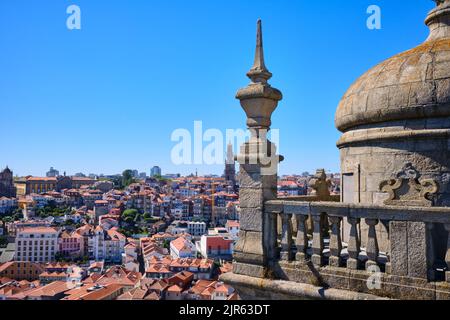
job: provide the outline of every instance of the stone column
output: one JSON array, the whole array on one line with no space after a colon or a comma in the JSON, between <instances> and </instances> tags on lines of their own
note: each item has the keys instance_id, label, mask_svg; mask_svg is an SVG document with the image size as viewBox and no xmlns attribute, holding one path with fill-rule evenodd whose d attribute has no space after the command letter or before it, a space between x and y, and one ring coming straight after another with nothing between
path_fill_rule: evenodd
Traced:
<instances>
[{"instance_id":1,"label":"stone column","mask_svg":"<svg viewBox=\"0 0 450 320\"><path fill-rule=\"evenodd\" d=\"M330 216L329 219L332 225L332 229L330 239L330 253L329 264L330 266L339 267L342 265L343 261L341 256L342 248L341 228L342 218L340 217L336 217Z\"/></svg>"},{"instance_id":2,"label":"stone column","mask_svg":"<svg viewBox=\"0 0 450 320\"><path fill-rule=\"evenodd\" d=\"M240 165L239 177L241 218L239 239L236 245L234 255L235 261L233 271L237 274L263 278L267 276L269 261L275 257L277 253L276 249L277 241L276 216L272 213L265 212L265 201L276 199L277 189L277 169L281 157L277 155L275 146L267 138L267 134L270 129L271 121L271 116L282 96L280 91L270 86L267 81L271 78L272 74L267 70L264 60L261 24L259 19L257 27L257 44L254 65L247 75L252 81L246 88L239 90L237 96L247 116L247 125L250 132L249 141L242 145L237 159Z\"/></svg>"},{"instance_id":3,"label":"stone column","mask_svg":"<svg viewBox=\"0 0 450 320\"><path fill-rule=\"evenodd\" d=\"M297 250L296 255L296 260L298 261L305 262L305 261L307 257L308 241L307 228L307 224L308 216L306 215L298 215L296 216L297 224L297 229L296 246Z\"/></svg>"},{"instance_id":4,"label":"stone column","mask_svg":"<svg viewBox=\"0 0 450 320\"><path fill-rule=\"evenodd\" d=\"M324 257L323 253L324 247L324 241L322 229L323 214L319 213L313 213L312 217L314 230L313 230L312 253L311 261L316 268L318 268L322 266L324 262Z\"/></svg>"},{"instance_id":5,"label":"stone column","mask_svg":"<svg viewBox=\"0 0 450 320\"><path fill-rule=\"evenodd\" d=\"M349 257L347 261L347 268L349 269L356 270L360 267L361 263L359 259L361 241L360 240L360 236L358 232L358 227L360 223L360 218L348 218L348 223L351 225L350 230L348 245L348 251Z\"/></svg>"},{"instance_id":6,"label":"stone column","mask_svg":"<svg viewBox=\"0 0 450 320\"><path fill-rule=\"evenodd\" d=\"M281 260L285 260L290 261L293 259L293 255L292 248L293 240L292 235L293 237L292 224L292 215L290 214L283 213L282 216L282 229L281 248L281 252L280 256Z\"/></svg>"},{"instance_id":7,"label":"stone column","mask_svg":"<svg viewBox=\"0 0 450 320\"><path fill-rule=\"evenodd\" d=\"M377 266L378 263L379 249L376 231L375 227L379 223L379 219L365 219L365 223L369 226L368 233L368 238L366 248L366 253L368 257L368 259L365 264L366 268L367 269L368 269L372 266Z\"/></svg>"}]
</instances>

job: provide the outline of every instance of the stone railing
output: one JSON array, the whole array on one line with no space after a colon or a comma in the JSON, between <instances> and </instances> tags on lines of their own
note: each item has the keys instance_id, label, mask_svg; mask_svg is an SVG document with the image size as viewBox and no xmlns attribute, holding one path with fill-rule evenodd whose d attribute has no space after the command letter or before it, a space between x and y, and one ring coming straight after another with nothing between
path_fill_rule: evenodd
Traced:
<instances>
[{"instance_id":1,"label":"stone railing","mask_svg":"<svg viewBox=\"0 0 450 320\"><path fill-rule=\"evenodd\" d=\"M295 276L286 269L296 270L299 266L310 264L310 270L330 272L329 280L334 276L341 278L343 274L335 273L339 269L358 272L362 275L376 272L382 274L379 280L400 285L406 282L397 277L409 278L412 287L420 287L431 283L450 282L450 232L447 239L440 239L444 244L444 249L437 253L435 239L431 236L433 228L450 231L450 208L381 206L327 202L308 202L281 200L273 200L265 202L265 215L275 216L279 219L268 219L268 221L281 221L281 235L278 231L280 226L272 226L273 232L278 234L278 241L267 242L277 246L266 250L271 254L268 259L276 278L293 281L306 282L305 278ZM387 250L383 253L379 247L379 224L387 225ZM332 287L354 290L356 288L341 286L332 280L327 282ZM384 295L396 297L395 293L384 291ZM344 234L344 224L346 229Z\"/></svg>"}]
</instances>

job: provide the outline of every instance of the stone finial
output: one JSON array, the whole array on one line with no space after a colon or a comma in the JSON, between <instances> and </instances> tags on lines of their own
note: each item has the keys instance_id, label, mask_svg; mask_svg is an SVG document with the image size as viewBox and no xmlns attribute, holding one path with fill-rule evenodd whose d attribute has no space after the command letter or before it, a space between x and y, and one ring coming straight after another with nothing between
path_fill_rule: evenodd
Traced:
<instances>
[{"instance_id":1,"label":"stone finial","mask_svg":"<svg viewBox=\"0 0 450 320\"><path fill-rule=\"evenodd\" d=\"M438 184L433 179L420 179L420 174L411 163L407 163L402 170L397 175L397 179L391 179L381 182L379 187L380 191L388 193L388 198L384 203L385 205L404 206L424 206L431 207L433 203L430 197L438 192Z\"/></svg>"},{"instance_id":2,"label":"stone finial","mask_svg":"<svg viewBox=\"0 0 450 320\"><path fill-rule=\"evenodd\" d=\"M269 71L265 65L264 56L263 43L262 28L262 24L261 19L258 19L257 24L257 34L256 47L254 65L246 75L251 79L253 83L265 83L273 76Z\"/></svg>"},{"instance_id":3,"label":"stone finial","mask_svg":"<svg viewBox=\"0 0 450 320\"><path fill-rule=\"evenodd\" d=\"M331 185L331 182L327 177L324 169L318 169L316 172L315 176L309 181L308 186L314 190L313 194L320 200L325 201L330 198L330 193L329 189Z\"/></svg>"},{"instance_id":4,"label":"stone finial","mask_svg":"<svg viewBox=\"0 0 450 320\"><path fill-rule=\"evenodd\" d=\"M247 126L251 129L262 129L269 130L271 123L271 115L276 108L280 100L282 100L282 94L279 90L272 87L267 82L272 76L265 65L263 47L262 27L261 20L258 20L257 27L257 39L254 65L246 75L253 81L246 87L238 91L236 98L240 100L243 108L247 115Z\"/></svg>"},{"instance_id":5,"label":"stone finial","mask_svg":"<svg viewBox=\"0 0 450 320\"><path fill-rule=\"evenodd\" d=\"M450 38L450 0L432 0L436 3L436 7L431 10L426 18L425 23L430 29L430 35L427 40L435 40L443 38Z\"/></svg>"},{"instance_id":6,"label":"stone finial","mask_svg":"<svg viewBox=\"0 0 450 320\"><path fill-rule=\"evenodd\" d=\"M444 3L444 2L448 2L450 0L433 0L436 4L438 6Z\"/></svg>"}]
</instances>

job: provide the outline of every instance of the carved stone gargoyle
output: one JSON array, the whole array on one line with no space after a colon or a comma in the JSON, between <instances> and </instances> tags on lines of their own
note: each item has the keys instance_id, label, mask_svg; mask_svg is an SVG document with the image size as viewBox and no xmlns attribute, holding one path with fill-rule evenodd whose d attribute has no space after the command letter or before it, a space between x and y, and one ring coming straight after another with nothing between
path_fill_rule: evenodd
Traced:
<instances>
[{"instance_id":1,"label":"carved stone gargoyle","mask_svg":"<svg viewBox=\"0 0 450 320\"><path fill-rule=\"evenodd\" d=\"M388 193L389 195L388 199L384 201L384 205L403 206L424 206L429 207L433 206L432 196L438 192L438 184L432 179L420 179L420 174L411 163L407 163L402 170L397 174L397 178L388 180L381 182L379 187L380 191Z\"/></svg>"},{"instance_id":2,"label":"carved stone gargoyle","mask_svg":"<svg viewBox=\"0 0 450 320\"><path fill-rule=\"evenodd\" d=\"M328 201L330 198L330 192L331 180L326 178L328 177L327 176L324 169L318 169L316 172L315 176L309 181L308 186L313 189L312 195L315 195L318 199L319 200L324 201Z\"/></svg>"}]
</instances>

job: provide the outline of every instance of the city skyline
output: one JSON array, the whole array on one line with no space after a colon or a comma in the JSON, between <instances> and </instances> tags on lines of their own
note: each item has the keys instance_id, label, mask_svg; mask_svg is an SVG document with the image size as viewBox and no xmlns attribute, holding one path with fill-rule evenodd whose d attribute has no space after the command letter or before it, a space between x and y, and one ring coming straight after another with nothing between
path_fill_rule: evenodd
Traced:
<instances>
[{"instance_id":1,"label":"city skyline","mask_svg":"<svg viewBox=\"0 0 450 320\"><path fill-rule=\"evenodd\" d=\"M68 1L56 4L45 0L32 4L21 1L1 1L0 31L6 47L0 54L0 66L4 71L0 77L0 101L6 121L0 130L5 139L0 164L10 166L16 174L42 175L51 165L72 174L82 171L109 174L119 173L129 167L147 171L155 163L166 171L187 175L196 171L200 174L223 174L223 165L174 165L169 156L175 143L170 140L172 131L182 128L193 131L194 121L203 121L204 129L215 128L223 132L229 128L245 129L244 115L235 96L236 91L249 83L245 75L253 60L255 21L260 17L264 20L266 54L269 68L274 75L271 83L283 92L284 98L273 117L273 129L280 128L280 152L286 159L280 166L280 175L324 168L333 172L338 172L339 155L335 143L340 136L334 125L335 110L346 89L365 70L395 53L403 51L423 41L428 33L426 26L417 24L433 6L433 1L422 1L413 7L404 7L401 1L376 1L382 10L382 30L369 30L366 26L368 1L331 1L325 6L319 2L285 3L280 10L272 2L255 7L251 2L211 3L203 1L187 4L176 0L170 3L138 2L132 6L125 6L117 2L108 3L108 15L101 4L81 0L76 3L82 10L82 30L67 30L66 25ZM315 12L320 12L322 22L317 26ZM180 9L173 12L173 5Z\"/></svg>"}]
</instances>

